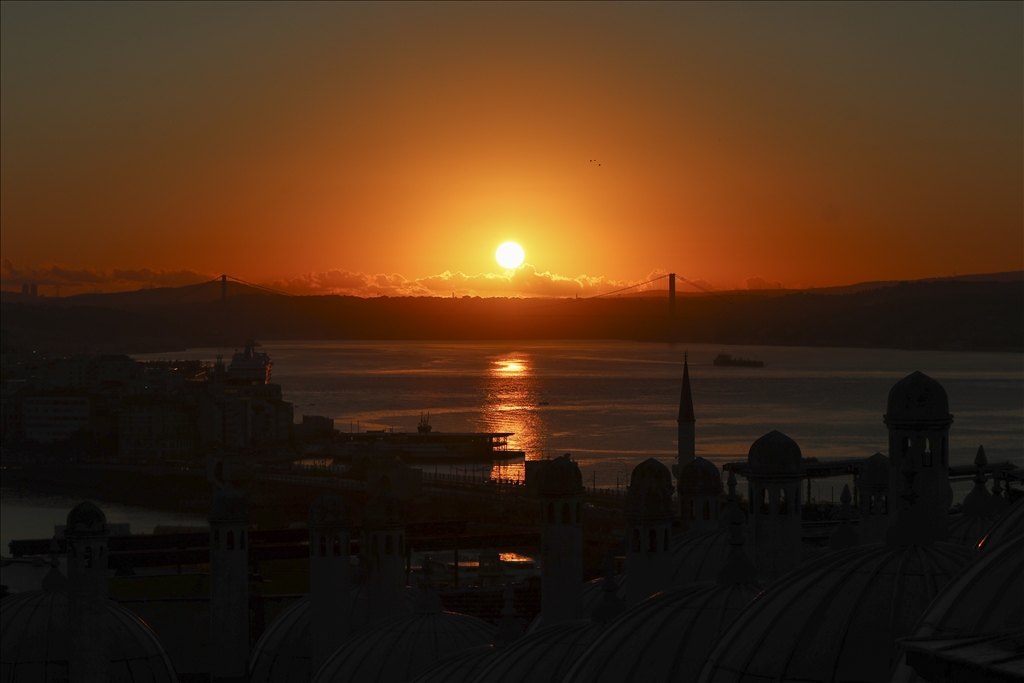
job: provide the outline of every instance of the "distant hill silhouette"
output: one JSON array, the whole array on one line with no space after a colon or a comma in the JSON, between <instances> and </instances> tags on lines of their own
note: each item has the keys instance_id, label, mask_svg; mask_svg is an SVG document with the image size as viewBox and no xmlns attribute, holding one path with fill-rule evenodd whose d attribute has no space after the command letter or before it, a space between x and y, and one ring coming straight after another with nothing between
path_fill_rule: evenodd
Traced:
<instances>
[{"instance_id":1,"label":"distant hill silhouette","mask_svg":"<svg viewBox=\"0 0 1024 683\"><path fill-rule=\"evenodd\" d=\"M9 347L59 352L92 351L132 353L206 346L237 347L251 333L264 340L399 339L444 340L532 339L615 339L743 344L1024 351L1024 272L891 283L872 283L820 290L750 290L678 297L675 319L669 319L666 296L561 299L304 296L284 297L229 282L228 299L221 301L219 282L189 294L184 287L113 294L93 294L57 299L22 299L20 295L6 295L0 307Z\"/></svg>"}]
</instances>

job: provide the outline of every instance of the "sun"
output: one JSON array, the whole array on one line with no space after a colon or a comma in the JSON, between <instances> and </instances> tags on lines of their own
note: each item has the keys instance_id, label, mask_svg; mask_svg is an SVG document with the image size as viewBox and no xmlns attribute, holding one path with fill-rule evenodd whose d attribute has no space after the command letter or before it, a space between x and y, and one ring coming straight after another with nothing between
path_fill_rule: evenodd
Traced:
<instances>
[{"instance_id":1,"label":"sun","mask_svg":"<svg viewBox=\"0 0 1024 683\"><path fill-rule=\"evenodd\" d=\"M516 268L524 261L524 251L521 246L514 242L507 242L502 244L497 248L495 256L497 261L503 268L510 269Z\"/></svg>"}]
</instances>

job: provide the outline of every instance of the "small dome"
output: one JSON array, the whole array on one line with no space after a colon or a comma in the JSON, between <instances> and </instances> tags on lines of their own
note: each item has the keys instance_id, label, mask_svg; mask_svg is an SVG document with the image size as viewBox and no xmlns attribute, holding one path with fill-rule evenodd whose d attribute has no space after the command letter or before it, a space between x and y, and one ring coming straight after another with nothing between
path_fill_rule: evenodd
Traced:
<instances>
[{"instance_id":1,"label":"small dome","mask_svg":"<svg viewBox=\"0 0 1024 683\"><path fill-rule=\"evenodd\" d=\"M639 464L633 469L626 497L626 516L649 518L671 518L674 512L672 508L672 479L670 471L664 464L653 458L649 458Z\"/></svg>"},{"instance_id":2,"label":"small dome","mask_svg":"<svg viewBox=\"0 0 1024 683\"><path fill-rule=\"evenodd\" d=\"M101 509L91 502L86 501L78 504L69 512L66 521L66 532L94 534L107 532L107 520Z\"/></svg>"},{"instance_id":3,"label":"small dome","mask_svg":"<svg viewBox=\"0 0 1024 683\"><path fill-rule=\"evenodd\" d=\"M754 584L724 585L713 583L703 583L668 590L650 597L623 613L602 632L582 654L563 680L567 683L573 682L670 681L694 681L721 632L761 590Z\"/></svg>"},{"instance_id":4,"label":"small dome","mask_svg":"<svg viewBox=\"0 0 1024 683\"><path fill-rule=\"evenodd\" d=\"M578 464L571 459L570 455L567 453L562 456L548 461L540 471L539 482L540 496L547 497L575 496L583 492L582 476Z\"/></svg>"},{"instance_id":5,"label":"small dome","mask_svg":"<svg viewBox=\"0 0 1024 683\"><path fill-rule=\"evenodd\" d=\"M858 469L857 482L858 487L862 489L879 490L887 490L889 486L890 468L890 462L888 457L881 453L876 453L864 460Z\"/></svg>"},{"instance_id":6,"label":"small dome","mask_svg":"<svg viewBox=\"0 0 1024 683\"><path fill-rule=\"evenodd\" d=\"M491 683L533 681L560 681L590 644L613 622L601 622L581 619L568 621L537 629L504 648L495 651L484 668L471 680L480 683Z\"/></svg>"},{"instance_id":7,"label":"small dome","mask_svg":"<svg viewBox=\"0 0 1024 683\"><path fill-rule=\"evenodd\" d=\"M1008 629L1020 627L1024 610L1024 535L1020 535L989 552L983 554L970 564L942 589L919 620L912 637L939 637L960 638L993 634ZM901 656L892 678L893 683L908 683L919 680L913 669L906 665L905 656Z\"/></svg>"},{"instance_id":8,"label":"small dome","mask_svg":"<svg viewBox=\"0 0 1024 683\"><path fill-rule=\"evenodd\" d=\"M1024 535L1024 498L1015 503L997 519L988 533L978 544L978 548L984 552L990 551L1015 538Z\"/></svg>"},{"instance_id":9,"label":"small dome","mask_svg":"<svg viewBox=\"0 0 1024 683\"><path fill-rule=\"evenodd\" d=\"M381 492L374 495L368 500L364 512L364 524L376 527L390 527L403 525L403 519L400 501L390 494Z\"/></svg>"},{"instance_id":10,"label":"small dome","mask_svg":"<svg viewBox=\"0 0 1024 683\"><path fill-rule=\"evenodd\" d=\"M945 390L939 382L920 372L914 372L896 383L890 390L885 418L886 423L930 421L948 421L952 419L949 409L948 398Z\"/></svg>"},{"instance_id":11,"label":"small dome","mask_svg":"<svg viewBox=\"0 0 1024 683\"><path fill-rule=\"evenodd\" d=\"M716 465L701 457L696 458L684 465L679 475L679 491L684 494L713 496L721 493L723 489L720 472Z\"/></svg>"},{"instance_id":12,"label":"small dome","mask_svg":"<svg viewBox=\"0 0 1024 683\"><path fill-rule=\"evenodd\" d=\"M8 596L0 602L0 663L5 681L31 680L47 683L68 680L69 655L68 646L68 601L66 593L53 591L31 591ZM114 602L108 601L103 623L96 626L107 630L110 647L109 681L116 683L177 683L175 670L154 632L133 613Z\"/></svg>"},{"instance_id":13,"label":"small dome","mask_svg":"<svg viewBox=\"0 0 1024 683\"><path fill-rule=\"evenodd\" d=\"M230 523L247 524L249 520L248 506L243 492L236 488L226 487L220 489L215 493L211 502L210 511L208 518L209 522L225 524Z\"/></svg>"},{"instance_id":14,"label":"small dome","mask_svg":"<svg viewBox=\"0 0 1024 683\"><path fill-rule=\"evenodd\" d=\"M269 625L257 642L249 659L250 683L307 683L315 672L311 671L311 647L309 595L305 595L284 609ZM350 632L354 633L368 624L369 619L367 590L364 584L353 587L350 598L351 626ZM402 604L403 613L412 614L417 598L418 591L409 587L405 587L406 600Z\"/></svg>"},{"instance_id":15,"label":"small dome","mask_svg":"<svg viewBox=\"0 0 1024 683\"><path fill-rule=\"evenodd\" d=\"M752 473L763 474L793 474L802 475L802 456L798 443L779 431L773 431L756 440L750 448L748 455L748 463Z\"/></svg>"},{"instance_id":16,"label":"small dome","mask_svg":"<svg viewBox=\"0 0 1024 683\"><path fill-rule=\"evenodd\" d=\"M948 544L913 546L893 550L881 545L864 546L822 556L773 582L722 634L701 674L700 681L782 680L815 681L855 680L860 681L886 681L899 651L897 640L910 634L918 620L936 594L975 556L972 551Z\"/></svg>"},{"instance_id":17,"label":"small dome","mask_svg":"<svg viewBox=\"0 0 1024 683\"><path fill-rule=\"evenodd\" d=\"M413 683L467 683L473 680L480 671L488 664L496 648L492 645L482 645L457 652L440 660L413 679Z\"/></svg>"},{"instance_id":18,"label":"small dome","mask_svg":"<svg viewBox=\"0 0 1024 683\"><path fill-rule=\"evenodd\" d=\"M492 641L494 630L488 623L473 617L447 612L431 612L391 617L353 635L326 661L313 678L314 683L361 681L378 681L399 682L410 681L441 659L462 650L488 644Z\"/></svg>"},{"instance_id":19,"label":"small dome","mask_svg":"<svg viewBox=\"0 0 1024 683\"><path fill-rule=\"evenodd\" d=\"M310 507L309 516L309 527L347 527L350 523L347 509L341 497L333 493L325 493L317 498Z\"/></svg>"}]
</instances>

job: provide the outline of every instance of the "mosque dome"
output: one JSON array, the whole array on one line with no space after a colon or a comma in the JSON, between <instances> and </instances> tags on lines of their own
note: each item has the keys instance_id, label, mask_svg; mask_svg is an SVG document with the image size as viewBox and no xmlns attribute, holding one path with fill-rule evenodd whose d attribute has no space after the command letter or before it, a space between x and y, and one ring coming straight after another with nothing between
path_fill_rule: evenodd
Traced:
<instances>
[{"instance_id":1,"label":"mosque dome","mask_svg":"<svg viewBox=\"0 0 1024 683\"><path fill-rule=\"evenodd\" d=\"M857 484L860 489L888 490L890 480L890 462L888 457L881 453L876 453L864 460L858 469Z\"/></svg>"},{"instance_id":2,"label":"mosque dome","mask_svg":"<svg viewBox=\"0 0 1024 683\"><path fill-rule=\"evenodd\" d=\"M661 518L671 518L674 512L672 508L672 479L670 471L664 464L653 458L648 458L633 469L626 498L626 517Z\"/></svg>"},{"instance_id":3,"label":"mosque dome","mask_svg":"<svg viewBox=\"0 0 1024 683\"><path fill-rule=\"evenodd\" d=\"M948 398L945 390L939 382L918 371L911 374L896 383L890 390L885 418L886 423L934 421L948 421L952 419L949 409Z\"/></svg>"},{"instance_id":4,"label":"mosque dome","mask_svg":"<svg viewBox=\"0 0 1024 683\"><path fill-rule=\"evenodd\" d=\"M989 552L982 554L945 586L931 603L918 622L913 633L914 638L931 637L960 638L993 634L1022 625L1024 610L1024 534L1019 534ZM908 683L919 680L912 668L906 665L905 657L901 656L894 672L892 683Z\"/></svg>"},{"instance_id":5,"label":"mosque dome","mask_svg":"<svg viewBox=\"0 0 1024 683\"><path fill-rule=\"evenodd\" d=\"M325 662L312 679L316 683L359 681L382 681L395 682L410 681L441 659L459 651L491 643L494 637L494 628L486 622L474 617L443 611L437 593L428 585L419 595L414 613L387 618L349 637Z\"/></svg>"},{"instance_id":6,"label":"mosque dome","mask_svg":"<svg viewBox=\"0 0 1024 683\"><path fill-rule=\"evenodd\" d=\"M761 590L754 584L734 584L728 585L707 582L671 589L648 598L620 615L590 644L564 678L565 682L676 681L691 681L696 679L718 636Z\"/></svg>"},{"instance_id":7,"label":"mosque dome","mask_svg":"<svg viewBox=\"0 0 1024 683\"><path fill-rule=\"evenodd\" d=\"M237 488L227 487L218 490L212 498L208 519L210 523L231 524L246 524L249 520L248 506L243 492Z\"/></svg>"},{"instance_id":8,"label":"mosque dome","mask_svg":"<svg viewBox=\"0 0 1024 683\"><path fill-rule=\"evenodd\" d=\"M775 430L757 439L751 446L748 455L748 464L753 474L802 474L801 462L802 458L801 450L796 442L781 432Z\"/></svg>"},{"instance_id":9,"label":"mosque dome","mask_svg":"<svg viewBox=\"0 0 1024 683\"><path fill-rule=\"evenodd\" d=\"M0 601L0 663L5 681L33 680L44 683L69 680L68 621L68 598L63 589L67 581L54 567L44 582L44 590L13 594ZM109 680L115 683L138 683L143 682L176 683L177 679L173 665L153 631L133 613L114 602L108 601L102 624L96 626L109 632L110 656Z\"/></svg>"},{"instance_id":10,"label":"mosque dome","mask_svg":"<svg viewBox=\"0 0 1024 683\"><path fill-rule=\"evenodd\" d=\"M948 544L894 548L881 545L864 546L829 554L796 569L773 583L724 631L710 655L699 680L720 682L748 680L885 681L898 653L897 639L910 635L917 620L938 592L976 555L970 550Z\"/></svg>"},{"instance_id":11,"label":"mosque dome","mask_svg":"<svg viewBox=\"0 0 1024 683\"><path fill-rule=\"evenodd\" d=\"M309 525L323 527L346 527L351 523L346 507L342 498L335 493L325 493L317 498L310 507L309 518Z\"/></svg>"},{"instance_id":12,"label":"mosque dome","mask_svg":"<svg viewBox=\"0 0 1024 683\"><path fill-rule=\"evenodd\" d=\"M548 461L540 471L539 480L539 487L540 495L544 497L556 497L576 495L583 492L582 475L577 464L571 460L571 456L567 453L562 456Z\"/></svg>"},{"instance_id":13,"label":"mosque dome","mask_svg":"<svg viewBox=\"0 0 1024 683\"><path fill-rule=\"evenodd\" d=\"M593 618L605 600L605 577L594 579L584 583L581 598L580 615L589 619ZM627 573L615 577L616 585L616 595L624 604L627 594Z\"/></svg>"},{"instance_id":14,"label":"mosque dome","mask_svg":"<svg viewBox=\"0 0 1024 683\"><path fill-rule=\"evenodd\" d=\"M74 533L101 533L107 530L107 520L105 514L93 503L87 501L78 504L69 512L66 521L66 530Z\"/></svg>"},{"instance_id":15,"label":"mosque dome","mask_svg":"<svg viewBox=\"0 0 1024 683\"><path fill-rule=\"evenodd\" d=\"M1020 499L998 518L986 536L979 542L977 547L984 552L988 552L1017 537L1024 535L1024 499Z\"/></svg>"},{"instance_id":16,"label":"mosque dome","mask_svg":"<svg viewBox=\"0 0 1024 683\"><path fill-rule=\"evenodd\" d=\"M311 669L311 623L309 595L299 598L280 613L269 625L254 647L250 659L249 670L251 683L275 683L308 682L314 673ZM367 625L369 617L368 610L368 592L365 585L353 586L350 599L352 632ZM406 599L401 606L406 614L412 613L417 600L417 590L405 587Z\"/></svg>"},{"instance_id":17,"label":"mosque dome","mask_svg":"<svg viewBox=\"0 0 1024 683\"><path fill-rule=\"evenodd\" d=\"M693 495L716 495L721 493L723 489L720 472L716 465L701 457L696 458L684 465L679 474L679 489L681 493Z\"/></svg>"},{"instance_id":18,"label":"mosque dome","mask_svg":"<svg viewBox=\"0 0 1024 683\"><path fill-rule=\"evenodd\" d=\"M557 623L531 632L504 648L497 650L489 657L487 665L471 680L475 683L492 683L529 681L540 683L560 683L571 667L592 642L609 626L609 622L592 621L586 618Z\"/></svg>"},{"instance_id":19,"label":"mosque dome","mask_svg":"<svg viewBox=\"0 0 1024 683\"><path fill-rule=\"evenodd\" d=\"M440 660L413 679L413 683L469 683L489 662L491 657L496 650L493 645L481 645L454 653Z\"/></svg>"},{"instance_id":20,"label":"mosque dome","mask_svg":"<svg viewBox=\"0 0 1024 683\"><path fill-rule=\"evenodd\" d=\"M730 552L729 531L721 529L679 534L672 539L670 547L672 574L671 584L676 587L715 579Z\"/></svg>"}]
</instances>

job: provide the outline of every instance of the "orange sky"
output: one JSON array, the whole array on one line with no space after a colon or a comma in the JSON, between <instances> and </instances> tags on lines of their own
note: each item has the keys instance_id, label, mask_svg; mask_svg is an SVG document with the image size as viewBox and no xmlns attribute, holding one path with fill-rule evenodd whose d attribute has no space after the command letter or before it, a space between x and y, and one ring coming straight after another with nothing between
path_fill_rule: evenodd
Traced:
<instances>
[{"instance_id":1,"label":"orange sky","mask_svg":"<svg viewBox=\"0 0 1024 683\"><path fill-rule=\"evenodd\" d=\"M823 286L879 279L903 279L1024 269L1024 13L1022 4L854 4L740 5L649 4L72 5L2 4L2 283L9 287L28 277L97 289L188 281L219 273L303 291L368 291L373 282L434 282L423 291L523 292L513 281L478 278L499 271L493 250L506 239L522 243L530 267L518 280L598 277L565 285L585 292L671 270L727 289L756 276L788 286Z\"/></svg>"}]
</instances>

